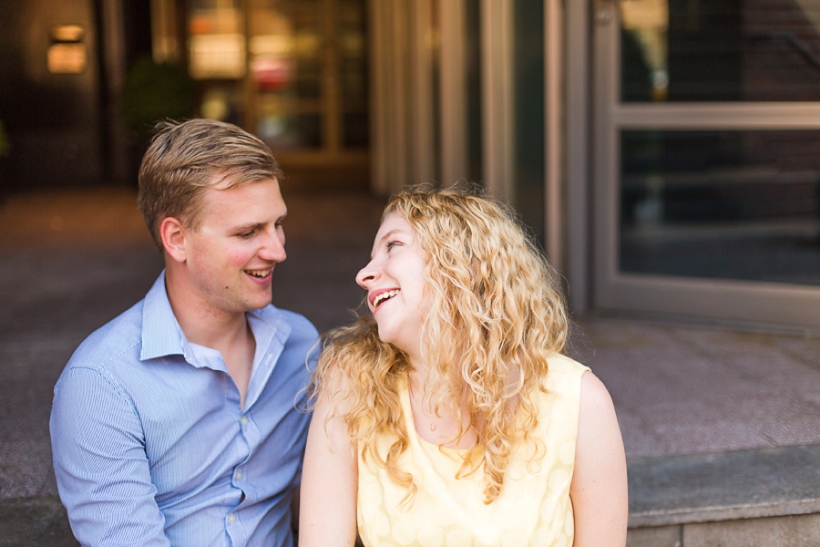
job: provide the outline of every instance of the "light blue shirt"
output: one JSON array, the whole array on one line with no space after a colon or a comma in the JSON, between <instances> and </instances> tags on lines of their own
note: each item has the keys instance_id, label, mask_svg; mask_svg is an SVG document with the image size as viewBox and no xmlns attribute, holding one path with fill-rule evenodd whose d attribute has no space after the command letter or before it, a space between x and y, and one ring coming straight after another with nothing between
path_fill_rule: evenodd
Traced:
<instances>
[{"instance_id":1,"label":"light blue shirt","mask_svg":"<svg viewBox=\"0 0 820 547\"><path fill-rule=\"evenodd\" d=\"M292 490L300 483L301 464L310 416L305 411L305 387L309 378L305 357L310 353L310 369L315 361L316 328L303 316L270 306L246 313L257 344L244 412L240 405L240 395L218 351L189 343L173 314L165 289L163 272L142 301L88 337L75 352L56 384L50 424L55 472L61 499L66 507L73 532L82 545L107 546L292 546L291 507Z\"/></svg>"}]
</instances>

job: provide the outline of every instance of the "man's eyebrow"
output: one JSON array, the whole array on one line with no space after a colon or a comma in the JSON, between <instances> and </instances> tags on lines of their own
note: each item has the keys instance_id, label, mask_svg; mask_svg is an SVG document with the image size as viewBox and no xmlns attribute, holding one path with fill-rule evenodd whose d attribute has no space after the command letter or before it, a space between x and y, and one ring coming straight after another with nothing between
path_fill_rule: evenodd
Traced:
<instances>
[{"instance_id":1,"label":"man's eyebrow","mask_svg":"<svg viewBox=\"0 0 820 547\"><path fill-rule=\"evenodd\" d=\"M238 232L250 231L260 229L264 227L268 223L260 222L254 222L256 223L251 223L238 225L233 228L233 231Z\"/></svg>"},{"instance_id":2,"label":"man's eyebrow","mask_svg":"<svg viewBox=\"0 0 820 547\"><path fill-rule=\"evenodd\" d=\"M246 224L238 225L234 227L234 231L245 231L258 229L262 228L268 224L267 222L256 222ZM276 219L275 223L280 223L284 220L287 215L287 212Z\"/></svg>"}]
</instances>

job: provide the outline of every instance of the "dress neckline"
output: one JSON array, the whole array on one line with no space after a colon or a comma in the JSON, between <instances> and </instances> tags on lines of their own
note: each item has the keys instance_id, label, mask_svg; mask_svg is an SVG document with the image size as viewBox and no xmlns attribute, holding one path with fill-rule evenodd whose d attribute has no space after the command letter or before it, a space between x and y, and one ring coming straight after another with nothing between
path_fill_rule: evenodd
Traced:
<instances>
[{"instance_id":1,"label":"dress neckline","mask_svg":"<svg viewBox=\"0 0 820 547\"><path fill-rule=\"evenodd\" d=\"M400 394L400 400L405 427L411 440L416 439L419 445L423 447L427 447L444 454L450 456L462 457L468 453L470 449L441 445L423 438L416 428L412 406L410 399L409 379L405 375Z\"/></svg>"}]
</instances>

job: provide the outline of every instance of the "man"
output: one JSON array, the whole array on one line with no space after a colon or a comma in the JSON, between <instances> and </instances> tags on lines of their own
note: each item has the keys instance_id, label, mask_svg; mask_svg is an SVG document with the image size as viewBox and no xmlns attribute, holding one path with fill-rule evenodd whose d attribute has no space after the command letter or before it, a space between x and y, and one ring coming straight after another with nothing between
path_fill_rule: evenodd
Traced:
<instances>
[{"instance_id":1,"label":"man","mask_svg":"<svg viewBox=\"0 0 820 547\"><path fill-rule=\"evenodd\" d=\"M282 173L265 143L231 124L201 119L161 124L144 158L139 172L139 206L164 259L166 268L142 301L91 335L75 352L56 384L50 425L57 483L75 536L84 545L197 546L292 546L291 505L298 485L309 417L303 410L309 373L305 363L315 361L316 329L305 317L272 307L271 275L276 264L286 259L282 223L287 211L277 183Z\"/></svg>"}]
</instances>

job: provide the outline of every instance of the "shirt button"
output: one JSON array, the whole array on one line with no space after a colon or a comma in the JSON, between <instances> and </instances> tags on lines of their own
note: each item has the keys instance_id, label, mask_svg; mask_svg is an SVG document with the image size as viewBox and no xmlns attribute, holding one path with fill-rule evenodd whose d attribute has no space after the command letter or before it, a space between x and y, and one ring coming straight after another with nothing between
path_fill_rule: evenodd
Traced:
<instances>
[{"instance_id":1,"label":"shirt button","mask_svg":"<svg viewBox=\"0 0 820 547\"><path fill-rule=\"evenodd\" d=\"M243 474L241 470L237 470L235 476L237 480L240 480L242 478Z\"/></svg>"},{"instance_id":2,"label":"shirt button","mask_svg":"<svg viewBox=\"0 0 820 547\"><path fill-rule=\"evenodd\" d=\"M240 421L242 425L247 425L248 423L248 419L246 416L242 416L240 420Z\"/></svg>"},{"instance_id":3,"label":"shirt button","mask_svg":"<svg viewBox=\"0 0 820 547\"><path fill-rule=\"evenodd\" d=\"M234 515L235 514L230 514L227 516L227 520L228 524L232 524L235 522L236 518Z\"/></svg>"}]
</instances>

